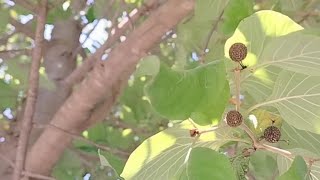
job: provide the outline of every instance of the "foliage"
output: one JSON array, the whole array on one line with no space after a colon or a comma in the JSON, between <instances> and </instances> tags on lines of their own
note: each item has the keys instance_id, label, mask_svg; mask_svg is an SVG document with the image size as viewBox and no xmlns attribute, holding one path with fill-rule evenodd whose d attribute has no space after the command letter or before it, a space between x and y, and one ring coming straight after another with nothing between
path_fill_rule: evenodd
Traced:
<instances>
[{"instance_id":1,"label":"foliage","mask_svg":"<svg viewBox=\"0 0 320 180\"><path fill-rule=\"evenodd\" d=\"M320 2L299 0L267 1L239 0L198 0L193 14L185 18L177 27L166 34L161 42L137 66L111 113L104 121L83 132L81 136L92 143L77 138L54 169L52 175L58 179L80 179L88 173L93 179L117 179L121 178L143 180L162 179L245 179L252 175L255 179L289 179L320 178L320 109L320 55L319 18L316 13ZM23 95L28 85L27 78L30 67L30 57L22 54L12 54L2 57L2 50L32 49L33 41L28 37L15 31L10 24L12 19L21 22L32 13L17 4L12 5L5 1L0 1L0 43L0 110L10 109L14 115L23 105ZM94 23L105 22L103 30L105 34L113 24L125 20L130 21L128 15L130 11L143 6L144 1L140 0L112 1L96 0L91 4L76 0L72 0L56 6L55 1L50 1L51 7L47 19L48 25L63 19L73 18L82 20L85 28L91 29ZM281 140L288 140L289 144L281 141L275 144L266 144L281 151L290 152L290 156L255 148L247 131L241 127L231 128L226 125L224 118L227 111L234 109L234 100L239 92L241 97L240 111L253 136L263 144L262 136L265 128L272 125L281 129ZM235 69L240 65L230 60L229 53L230 46L238 41L246 45L248 53L242 63L248 68L241 70L239 81L235 77ZM46 76L44 68L40 68L40 87L52 90L55 86ZM13 124L4 112L0 117L1 130L9 130ZM144 17L131 26L132 31L144 21ZM34 19L24 25L34 31ZM95 49L100 46L97 39L90 42ZM103 151L96 144L107 147ZM83 30L82 36L86 36L88 31ZM4 44L2 39L8 37ZM89 47L86 52L93 51Z\"/></svg>"}]
</instances>

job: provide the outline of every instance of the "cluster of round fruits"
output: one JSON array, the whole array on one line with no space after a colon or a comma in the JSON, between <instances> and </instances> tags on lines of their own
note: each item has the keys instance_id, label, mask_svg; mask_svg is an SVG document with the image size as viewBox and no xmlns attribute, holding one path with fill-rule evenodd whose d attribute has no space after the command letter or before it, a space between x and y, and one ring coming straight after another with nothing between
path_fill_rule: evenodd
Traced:
<instances>
[{"instance_id":1,"label":"cluster of round fruits","mask_svg":"<svg viewBox=\"0 0 320 180\"><path fill-rule=\"evenodd\" d=\"M265 140L271 143L275 143L279 141L281 136L281 132L278 127L277 127L272 124L272 125L268 127L264 130L263 137ZM228 112L226 116L226 120L227 124L231 127L236 127L241 125L243 121L243 117L241 113L235 110L232 110Z\"/></svg>"}]
</instances>

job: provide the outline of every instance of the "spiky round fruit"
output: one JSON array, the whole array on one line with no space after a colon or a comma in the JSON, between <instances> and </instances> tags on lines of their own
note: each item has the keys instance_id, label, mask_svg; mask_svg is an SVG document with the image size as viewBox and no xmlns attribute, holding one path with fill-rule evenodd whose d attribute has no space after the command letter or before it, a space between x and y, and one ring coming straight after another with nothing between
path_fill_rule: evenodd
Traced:
<instances>
[{"instance_id":1,"label":"spiky round fruit","mask_svg":"<svg viewBox=\"0 0 320 180\"><path fill-rule=\"evenodd\" d=\"M281 136L281 131L279 130L280 129L274 126L271 126L267 127L264 131L264 136L265 140L271 143L275 143L279 141Z\"/></svg>"},{"instance_id":2,"label":"spiky round fruit","mask_svg":"<svg viewBox=\"0 0 320 180\"><path fill-rule=\"evenodd\" d=\"M230 47L229 51L229 55L232 60L236 62L239 62L246 58L247 54L247 47L242 43L235 43Z\"/></svg>"},{"instance_id":3,"label":"spiky round fruit","mask_svg":"<svg viewBox=\"0 0 320 180\"><path fill-rule=\"evenodd\" d=\"M237 110L232 110L228 112L226 116L226 121L228 125L232 127L236 127L240 125L241 125L241 124L243 121L243 117L240 112L236 111Z\"/></svg>"}]
</instances>

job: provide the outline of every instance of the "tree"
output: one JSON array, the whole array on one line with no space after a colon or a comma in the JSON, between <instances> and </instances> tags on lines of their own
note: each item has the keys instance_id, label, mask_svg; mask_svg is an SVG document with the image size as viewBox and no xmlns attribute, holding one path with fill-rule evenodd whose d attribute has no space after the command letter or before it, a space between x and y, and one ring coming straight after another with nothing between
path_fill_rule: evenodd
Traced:
<instances>
[{"instance_id":1,"label":"tree","mask_svg":"<svg viewBox=\"0 0 320 180\"><path fill-rule=\"evenodd\" d=\"M83 179L187 179L319 179L319 105L319 48L320 40L318 31L311 28L317 27L317 1L285 1L215 0L199 1L189 0L105 1L101 0L89 1L78 0L64 1L7 0L1 2L1 40L2 44L0 74L0 107L3 111L0 121L2 127L0 133L0 158L7 163L1 163L1 178L6 179Z\"/></svg>"}]
</instances>

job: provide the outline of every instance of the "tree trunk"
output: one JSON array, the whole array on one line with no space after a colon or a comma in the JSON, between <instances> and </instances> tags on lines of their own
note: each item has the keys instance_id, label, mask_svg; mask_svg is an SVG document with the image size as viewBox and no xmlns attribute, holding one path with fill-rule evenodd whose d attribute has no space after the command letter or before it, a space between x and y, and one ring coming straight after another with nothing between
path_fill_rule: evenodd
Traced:
<instances>
[{"instance_id":1,"label":"tree trunk","mask_svg":"<svg viewBox=\"0 0 320 180\"><path fill-rule=\"evenodd\" d=\"M32 172L42 174L49 174L51 170L62 154L64 150L70 143L72 138L60 129L70 132L79 133L79 132L100 119L93 119L92 122L86 122L91 117L93 110L104 104L108 108L103 111L107 114L121 91L122 87L126 85L128 79L135 69L135 67L141 58L152 48L154 44L161 40L162 35L172 28L189 13L191 12L194 6L194 0L170 0L160 7L157 11L153 12L150 16L141 26L137 28L127 37L126 41L120 44L109 54L109 58L105 61L98 61L87 77L77 88L60 108L54 116L50 123L52 126L47 127L33 146L27 157L26 170Z\"/></svg>"}]
</instances>

